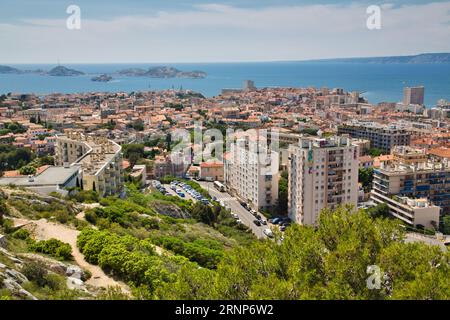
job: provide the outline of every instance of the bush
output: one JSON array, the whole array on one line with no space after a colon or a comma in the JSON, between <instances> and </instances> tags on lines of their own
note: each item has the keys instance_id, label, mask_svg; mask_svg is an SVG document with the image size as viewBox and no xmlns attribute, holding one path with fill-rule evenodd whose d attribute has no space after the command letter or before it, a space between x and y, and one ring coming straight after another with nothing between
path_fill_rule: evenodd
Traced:
<instances>
[{"instance_id":1,"label":"bush","mask_svg":"<svg viewBox=\"0 0 450 320\"><path fill-rule=\"evenodd\" d=\"M47 283L46 274L47 276L47 271L44 267L43 264L35 262L31 262L24 264L24 265L21 270L21 273L26 276L28 280L33 281L39 285L41 287L45 286Z\"/></svg>"},{"instance_id":2,"label":"bush","mask_svg":"<svg viewBox=\"0 0 450 320\"><path fill-rule=\"evenodd\" d=\"M14 224L12 220L8 219L4 219L2 220L2 224L4 231L4 232L8 234L13 232L14 230Z\"/></svg>"},{"instance_id":3,"label":"bush","mask_svg":"<svg viewBox=\"0 0 450 320\"><path fill-rule=\"evenodd\" d=\"M72 258L72 249L70 245L59 240L55 239L51 239L47 240L35 242L29 245L30 250L35 252L47 254L58 259L64 260L68 260Z\"/></svg>"},{"instance_id":4,"label":"bush","mask_svg":"<svg viewBox=\"0 0 450 320\"><path fill-rule=\"evenodd\" d=\"M25 166L19 169L19 173L22 175L34 175L36 172L36 168L35 168L31 166Z\"/></svg>"},{"instance_id":5,"label":"bush","mask_svg":"<svg viewBox=\"0 0 450 320\"><path fill-rule=\"evenodd\" d=\"M20 229L16 231L11 235L14 237L14 238L24 240L28 239L30 235L30 232L28 230L24 229Z\"/></svg>"},{"instance_id":6,"label":"bush","mask_svg":"<svg viewBox=\"0 0 450 320\"><path fill-rule=\"evenodd\" d=\"M56 212L56 217L55 217L57 221L63 224L67 223L67 222L69 219L69 214L67 212L63 211L60 211Z\"/></svg>"}]
</instances>

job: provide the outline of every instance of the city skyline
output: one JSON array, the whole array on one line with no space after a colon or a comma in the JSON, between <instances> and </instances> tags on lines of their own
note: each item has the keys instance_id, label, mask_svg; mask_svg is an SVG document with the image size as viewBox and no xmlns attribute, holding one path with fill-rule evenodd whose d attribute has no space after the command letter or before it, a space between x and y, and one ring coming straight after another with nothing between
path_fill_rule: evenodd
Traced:
<instances>
[{"instance_id":1,"label":"city skyline","mask_svg":"<svg viewBox=\"0 0 450 320\"><path fill-rule=\"evenodd\" d=\"M427 52L450 52L450 27L450 1L397 1L381 3L381 30L369 30L365 24L369 16L366 12L371 3L324 1L316 4L311 1L286 1L276 2L267 0L257 3L246 1L199 1L191 3L152 1L143 3L134 1L130 4L124 5L116 1L90 3L86 1L69 2L65 1L56 5L46 1L4 1L0 6L6 9L0 11L0 41L8 44L0 54L1 64L52 63L59 60L64 63L156 63L266 61L289 61L336 58L409 55ZM72 3L81 9L81 30L69 30L66 26L67 15L66 10Z\"/></svg>"}]
</instances>

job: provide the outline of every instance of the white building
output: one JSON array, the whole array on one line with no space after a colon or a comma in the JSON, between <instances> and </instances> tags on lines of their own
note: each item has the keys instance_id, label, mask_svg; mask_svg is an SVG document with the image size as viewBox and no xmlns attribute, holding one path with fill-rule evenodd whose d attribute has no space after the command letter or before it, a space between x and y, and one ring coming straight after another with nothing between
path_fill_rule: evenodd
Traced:
<instances>
[{"instance_id":1,"label":"white building","mask_svg":"<svg viewBox=\"0 0 450 320\"><path fill-rule=\"evenodd\" d=\"M279 154L268 147L263 138L259 135L259 131L254 130L253 133L258 132L257 134L240 133L235 135L236 141L230 144L230 151L225 158L225 184L230 192L242 200L248 203L255 209L268 209L277 204L278 196L279 168Z\"/></svg>"},{"instance_id":2,"label":"white building","mask_svg":"<svg viewBox=\"0 0 450 320\"><path fill-rule=\"evenodd\" d=\"M340 137L336 136L328 138L302 138L298 145L291 145L289 151L289 164L288 168L289 174L288 211L290 219L295 222L306 225L317 225L320 212L323 208L334 208L341 204L352 204L357 205L358 197L358 182L359 146L346 136Z\"/></svg>"}]
</instances>

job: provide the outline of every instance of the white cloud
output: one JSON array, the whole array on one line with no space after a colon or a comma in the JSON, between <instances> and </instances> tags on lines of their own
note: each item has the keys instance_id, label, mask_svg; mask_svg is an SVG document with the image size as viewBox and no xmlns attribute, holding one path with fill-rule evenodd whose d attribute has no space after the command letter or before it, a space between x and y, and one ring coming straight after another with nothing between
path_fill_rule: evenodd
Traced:
<instances>
[{"instance_id":1,"label":"white cloud","mask_svg":"<svg viewBox=\"0 0 450 320\"><path fill-rule=\"evenodd\" d=\"M53 62L59 59L69 62L172 62L192 61L287 60L318 58L406 54L427 52L450 51L450 2L402 6L384 5L382 11L382 29L371 31L366 28L366 7L360 4L342 5L315 5L270 7L258 9L240 8L217 4L199 5L188 11L180 12L160 12L153 16L125 16L108 20L83 19L87 13L82 10L82 31L71 31L66 29L65 19L51 20L34 19L15 24L0 24L0 41L5 44L0 52L0 63Z\"/></svg>"}]
</instances>

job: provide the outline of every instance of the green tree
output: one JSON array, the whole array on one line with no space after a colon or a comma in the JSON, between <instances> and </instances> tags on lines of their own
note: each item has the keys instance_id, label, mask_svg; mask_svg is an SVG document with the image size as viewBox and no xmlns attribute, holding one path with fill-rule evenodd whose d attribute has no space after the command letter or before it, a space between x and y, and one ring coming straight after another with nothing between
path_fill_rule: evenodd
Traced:
<instances>
[{"instance_id":1,"label":"green tree","mask_svg":"<svg viewBox=\"0 0 450 320\"><path fill-rule=\"evenodd\" d=\"M278 201L276 213L279 214L283 215L287 215L288 203L288 173L287 171L283 171L280 175L278 191Z\"/></svg>"},{"instance_id":2,"label":"green tree","mask_svg":"<svg viewBox=\"0 0 450 320\"><path fill-rule=\"evenodd\" d=\"M450 215L445 215L442 220L442 232L447 235L450 235Z\"/></svg>"},{"instance_id":3,"label":"green tree","mask_svg":"<svg viewBox=\"0 0 450 320\"><path fill-rule=\"evenodd\" d=\"M369 148L368 154L373 157L377 157L383 154L383 151L381 149L375 148L371 148L370 150Z\"/></svg>"},{"instance_id":4,"label":"green tree","mask_svg":"<svg viewBox=\"0 0 450 320\"><path fill-rule=\"evenodd\" d=\"M36 173L37 169L31 166L27 165L28 166L21 167L19 170L20 174L23 175L34 175Z\"/></svg>"},{"instance_id":5,"label":"green tree","mask_svg":"<svg viewBox=\"0 0 450 320\"><path fill-rule=\"evenodd\" d=\"M214 222L216 222L217 218L210 206L205 205L201 203L197 202L193 207L192 212L192 217L197 220L208 225L213 225Z\"/></svg>"},{"instance_id":6,"label":"green tree","mask_svg":"<svg viewBox=\"0 0 450 320\"><path fill-rule=\"evenodd\" d=\"M373 168L369 167L371 168L359 168L359 181L362 185L364 189L365 192L370 192L371 188L372 190L372 185L374 174Z\"/></svg>"}]
</instances>

